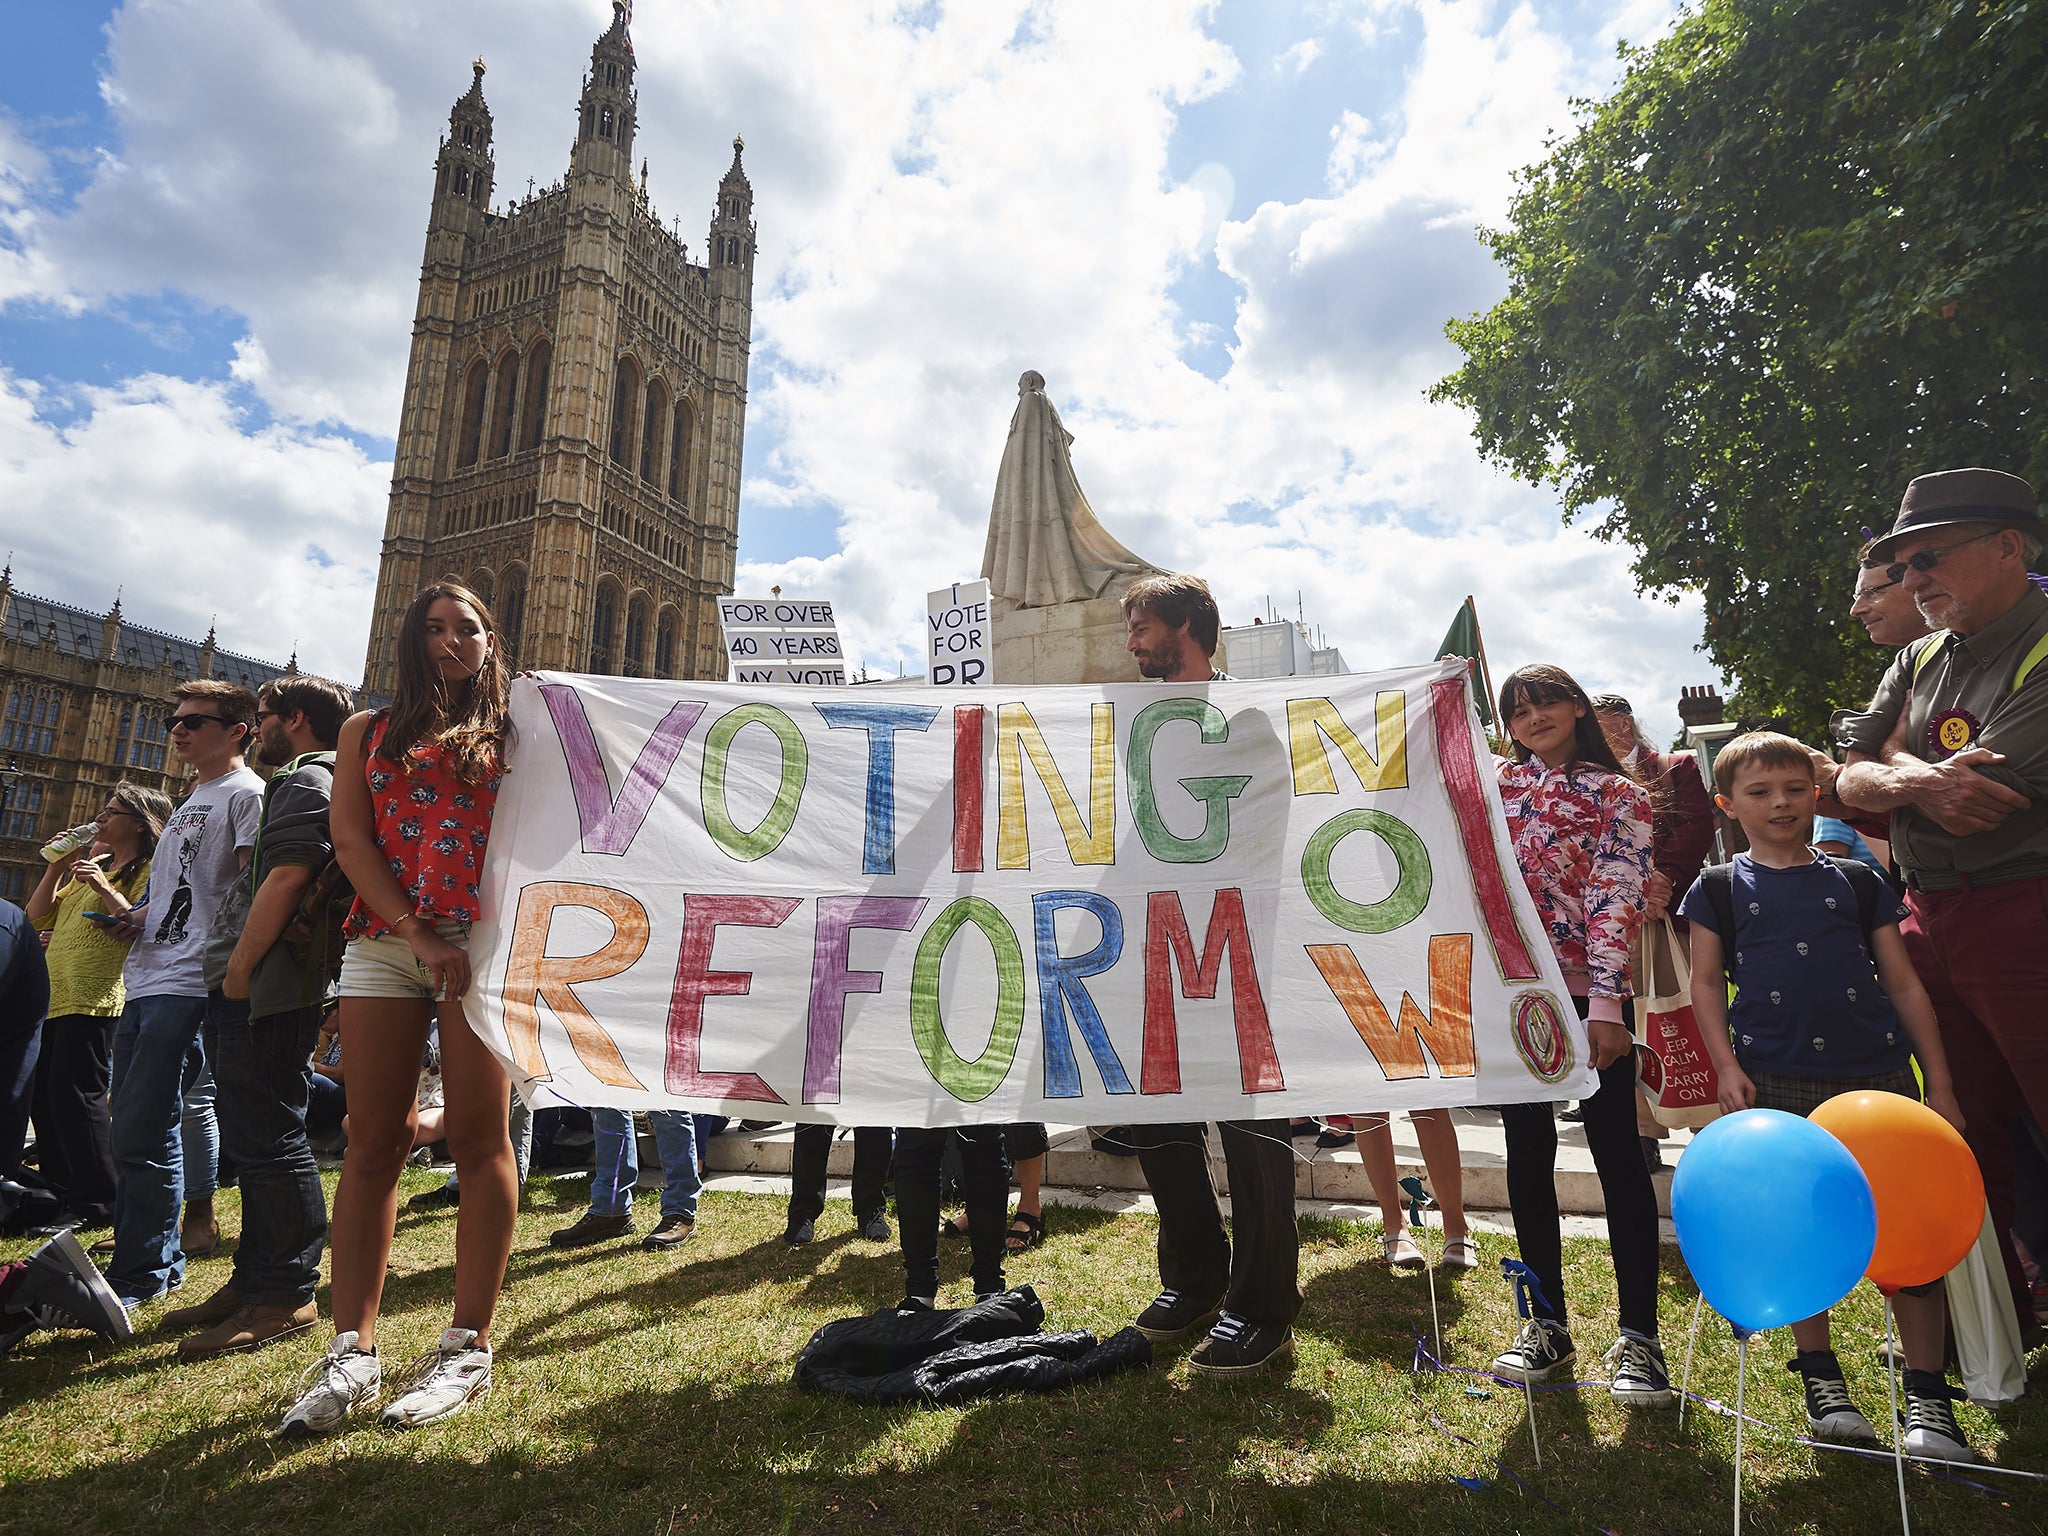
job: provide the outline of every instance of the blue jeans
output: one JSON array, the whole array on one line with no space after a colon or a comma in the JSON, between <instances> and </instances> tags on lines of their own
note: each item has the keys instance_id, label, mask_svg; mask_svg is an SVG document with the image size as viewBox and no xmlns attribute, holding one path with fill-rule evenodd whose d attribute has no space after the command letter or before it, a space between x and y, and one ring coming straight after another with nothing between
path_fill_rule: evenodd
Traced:
<instances>
[{"instance_id":1,"label":"blue jeans","mask_svg":"<svg viewBox=\"0 0 2048 1536\"><path fill-rule=\"evenodd\" d=\"M216 1106L217 1090L209 1048L203 1047L201 1053L188 1059L181 1101L180 1135L184 1175L184 1198L186 1202L209 1201L217 1194L221 1140Z\"/></svg>"},{"instance_id":2,"label":"blue jeans","mask_svg":"<svg viewBox=\"0 0 2048 1536\"><path fill-rule=\"evenodd\" d=\"M590 1206L593 1213L607 1216L629 1214L638 1177L637 1145L628 1111L600 1108L591 1110L595 1143ZM658 1110L648 1114L664 1171L660 1215L695 1221L701 1185L694 1122L688 1111Z\"/></svg>"},{"instance_id":3,"label":"blue jeans","mask_svg":"<svg viewBox=\"0 0 2048 1536\"><path fill-rule=\"evenodd\" d=\"M323 1187L306 1134L311 1052L317 1038L323 1010L318 1005L251 1020L247 1000L230 1000L217 990L209 996L204 1039L217 1083L217 1111L222 1148L239 1170L243 1217L232 1282L247 1304L300 1306L314 1297L328 1229Z\"/></svg>"},{"instance_id":4,"label":"blue jeans","mask_svg":"<svg viewBox=\"0 0 2048 1536\"><path fill-rule=\"evenodd\" d=\"M112 1288L125 1300L144 1300L166 1292L182 1282L185 1262L178 1237L184 1194L184 1163L180 1129L183 1090L204 1059L199 1039L206 1008L204 997L153 996L129 999L115 1029L111 1081L111 1139L117 1177L114 1223L116 1250L106 1275Z\"/></svg>"}]
</instances>

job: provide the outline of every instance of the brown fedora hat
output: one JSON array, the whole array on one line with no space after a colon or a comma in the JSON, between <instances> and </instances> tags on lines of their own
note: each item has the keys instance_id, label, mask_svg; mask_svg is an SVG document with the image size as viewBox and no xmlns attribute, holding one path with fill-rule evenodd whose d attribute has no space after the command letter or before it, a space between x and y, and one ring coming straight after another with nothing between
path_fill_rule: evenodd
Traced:
<instances>
[{"instance_id":1,"label":"brown fedora hat","mask_svg":"<svg viewBox=\"0 0 2048 1536\"><path fill-rule=\"evenodd\" d=\"M1871 545L1864 561L1872 565L1888 561L1897 542L1905 537L1965 523L2015 529L2048 540L2048 522L2042 519L2034 490L2026 480L2004 472L1981 468L1964 468L1919 476L1908 485L1892 529Z\"/></svg>"}]
</instances>

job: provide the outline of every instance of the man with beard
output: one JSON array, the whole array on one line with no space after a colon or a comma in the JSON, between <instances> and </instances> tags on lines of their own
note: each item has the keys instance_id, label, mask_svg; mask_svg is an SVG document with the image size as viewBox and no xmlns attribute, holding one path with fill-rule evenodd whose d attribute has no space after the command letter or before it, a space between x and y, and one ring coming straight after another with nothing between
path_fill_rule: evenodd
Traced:
<instances>
[{"instance_id":1,"label":"man with beard","mask_svg":"<svg viewBox=\"0 0 2048 1536\"><path fill-rule=\"evenodd\" d=\"M1187 1361L1192 1374L1213 1377L1233 1377L1292 1362L1292 1324L1303 1304L1298 1285L1299 1242L1294 1209L1294 1159L1287 1118L1219 1123L1231 1197L1233 1242L1226 1232L1207 1164L1205 1126L1195 1123L1135 1125L1130 1130L1159 1215L1158 1262L1163 1292L1135 1321L1136 1328L1156 1343L1206 1331ZM1205 582L1188 574L1161 574L1135 581L1122 598L1128 649L1146 678L1175 683L1229 681L1212 663L1219 635L1219 610Z\"/></svg>"}]
</instances>

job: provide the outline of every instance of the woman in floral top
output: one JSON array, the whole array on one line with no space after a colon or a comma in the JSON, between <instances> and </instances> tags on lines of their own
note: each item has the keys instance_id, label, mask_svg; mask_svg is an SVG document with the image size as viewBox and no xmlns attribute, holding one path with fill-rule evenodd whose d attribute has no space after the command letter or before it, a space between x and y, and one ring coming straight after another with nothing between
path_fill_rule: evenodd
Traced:
<instances>
[{"instance_id":1,"label":"woman in floral top","mask_svg":"<svg viewBox=\"0 0 2048 1536\"><path fill-rule=\"evenodd\" d=\"M1628 956L1651 867L1650 798L1615 758L1583 689L1560 668L1538 665L1516 670L1501 688L1500 712L1514 742L1515 760L1499 765L1500 790L1515 854L1580 1016L1587 1021L1586 1045L1601 1085L1583 1104L1584 1128L1603 1190L1618 1296L1621 1337L1607 1355L1612 1396L1626 1405L1660 1405L1675 1401L1657 1338L1656 1298L1658 1239L1655 1194L1637 1135ZM1503 1105L1510 1203L1521 1252L1544 1292L1514 1345L1493 1362L1496 1374L1532 1384L1569 1376L1576 1359L1563 1298L1560 1219L1555 1186L1557 1136L1553 1103Z\"/></svg>"},{"instance_id":2,"label":"woman in floral top","mask_svg":"<svg viewBox=\"0 0 2048 1536\"><path fill-rule=\"evenodd\" d=\"M466 1021L461 1000L472 982L466 937L479 915L480 875L509 738L509 677L486 605L465 587L446 582L422 590L400 624L396 697L387 709L356 715L343 726L337 750L331 818L336 855L357 894L345 927L350 939L340 978L340 1028L347 1041L349 1139L333 1209L331 1300L336 1336L284 1419L282 1435L326 1433L383 1392L376 1326L394 1227L398 1179L415 1141L420 1065L431 1025L439 1025L445 1137L462 1178L452 1325L417 1363L382 1414L387 1425L416 1427L456 1413L491 1383L489 1332L509 1253L517 1198L516 1171L508 1131L509 1080Z\"/></svg>"}]
</instances>

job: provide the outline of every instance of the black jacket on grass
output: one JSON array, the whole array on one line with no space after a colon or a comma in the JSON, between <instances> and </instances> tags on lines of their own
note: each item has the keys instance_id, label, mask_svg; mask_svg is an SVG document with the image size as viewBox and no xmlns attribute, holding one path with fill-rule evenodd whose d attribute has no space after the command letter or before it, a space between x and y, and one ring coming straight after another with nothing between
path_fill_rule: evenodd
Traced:
<instances>
[{"instance_id":1,"label":"black jacket on grass","mask_svg":"<svg viewBox=\"0 0 2048 1536\"><path fill-rule=\"evenodd\" d=\"M1102 1342L1089 1332L1041 1334L1045 1308L1028 1285L960 1310L888 1310L832 1322L816 1332L800 1353L793 1377L798 1386L853 1400L883 1405L912 1402L941 1406L1015 1392L1055 1390L1152 1362L1151 1343L1131 1327Z\"/></svg>"}]
</instances>

